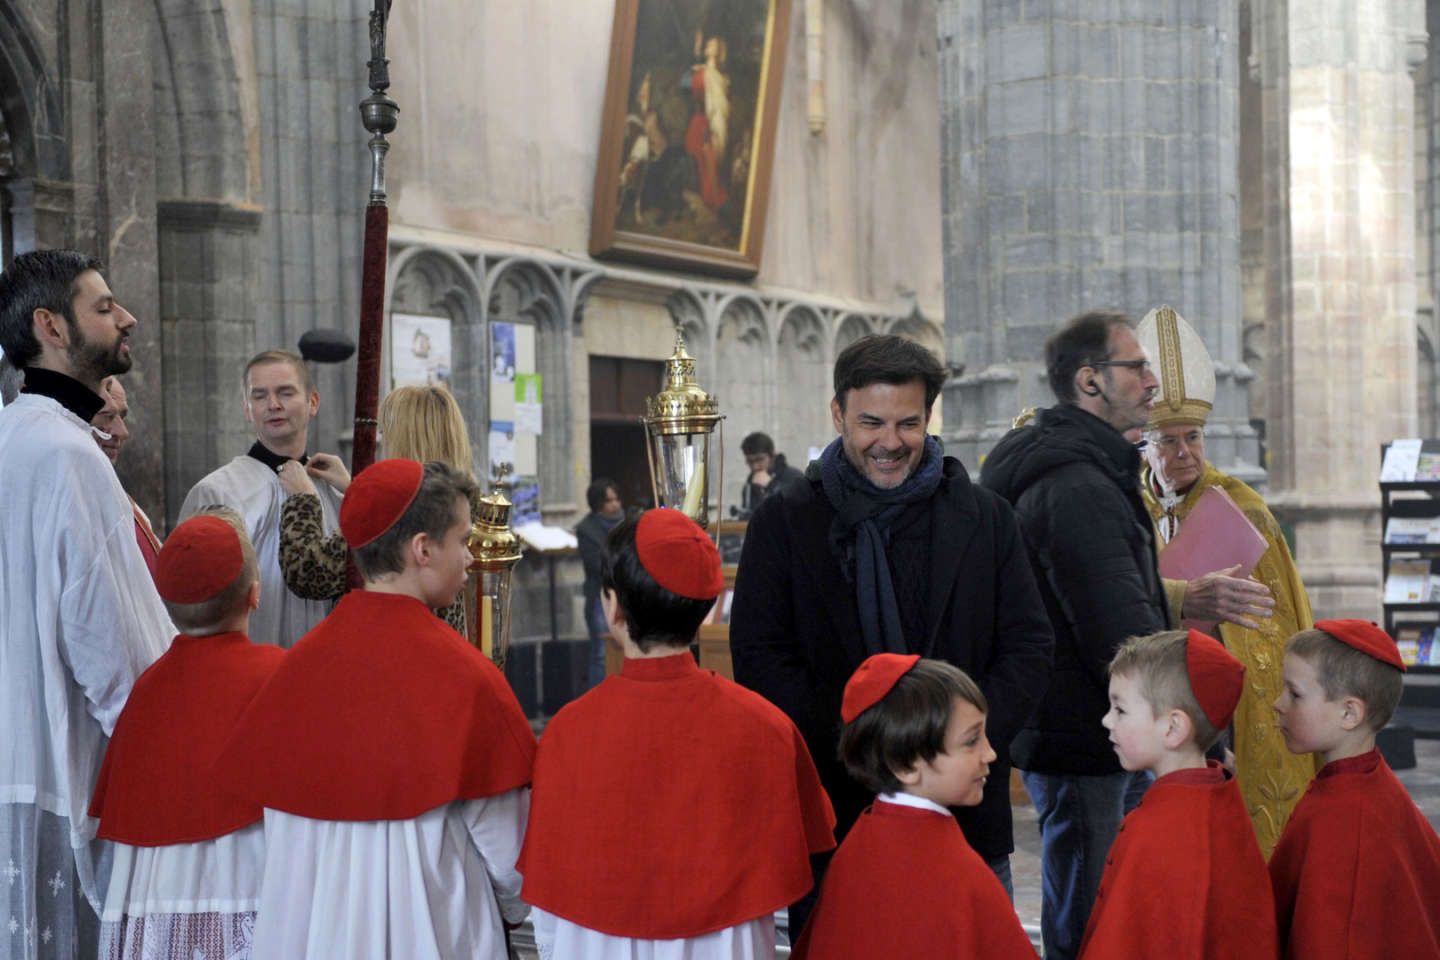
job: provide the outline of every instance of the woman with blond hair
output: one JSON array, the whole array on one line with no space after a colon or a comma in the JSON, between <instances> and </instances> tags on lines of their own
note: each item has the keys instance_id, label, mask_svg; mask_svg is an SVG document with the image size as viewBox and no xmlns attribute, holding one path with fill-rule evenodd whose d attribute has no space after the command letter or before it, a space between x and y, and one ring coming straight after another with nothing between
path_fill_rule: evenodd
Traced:
<instances>
[{"instance_id":1,"label":"woman with blond hair","mask_svg":"<svg viewBox=\"0 0 1440 960\"><path fill-rule=\"evenodd\" d=\"M279 560L288 588L300 598L337 600L346 590L347 545L341 533L324 534L320 504L312 478L322 479L343 494L352 479L342 460L331 454L316 453L303 467L296 460L285 463L278 476L288 495L282 509ZM401 386L388 393L379 410L379 432L383 457L443 462L470 475L472 471L472 449L460 407L450 392L443 386ZM437 613L459 632L466 632L463 598Z\"/></svg>"}]
</instances>

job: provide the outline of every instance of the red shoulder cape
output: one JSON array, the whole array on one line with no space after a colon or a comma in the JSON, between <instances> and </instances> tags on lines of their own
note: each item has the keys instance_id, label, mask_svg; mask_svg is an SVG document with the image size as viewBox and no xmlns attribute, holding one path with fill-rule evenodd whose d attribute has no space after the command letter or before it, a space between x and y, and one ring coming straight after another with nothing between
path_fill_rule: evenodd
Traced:
<instances>
[{"instance_id":1,"label":"red shoulder cape","mask_svg":"<svg viewBox=\"0 0 1440 960\"><path fill-rule=\"evenodd\" d=\"M1275 960L1278 950L1270 884L1252 825L1236 782L1213 763L1207 769L1179 771L1159 778L1123 822L1110 853L1081 948L1082 960L1204 957L1231 960Z\"/></svg>"},{"instance_id":2,"label":"red shoulder cape","mask_svg":"<svg viewBox=\"0 0 1440 960\"><path fill-rule=\"evenodd\" d=\"M670 657L625 661L623 671L558 712L544 731L536 761L529 823L519 863L525 901L569 921L612 936L663 940L697 936L755 919L799 899L813 884L808 855L833 848L834 815L802 738L787 717L757 695L698 667L688 652Z\"/></svg>"},{"instance_id":3,"label":"red shoulder cape","mask_svg":"<svg viewBox=\"0 0 1440 960\"><path fill-rule=\"evenodd\" d=\"M140 847L199 842L221 836L260 820L262 808L222 788L215 764L242 711L272 674L284 654L278 647L251 643L243 633L229 633L205 637L177 636L168 650L138 678L118 720L103 762L88 814L100 820L97 837Z\"/></svg>"},{"instance_id":4,"label":"red shoulder cape","mask_svg":"<svg viewBox=\"0 0 1440 960\"><path fill-rule=\"evenodd\" d=\"M242 717L221 759L234 788L258 805L314 819L350 821L408 819L449 802L498 794L529 783L535 747L534 735L505 679L488 659L414 598L359 590L344 595L332 613L294 646Z\"/></svg>"},{"instance_id":5,"label":"red shoulder cape","mask_svg":"<svg viewBox=\"0 0 1440 960\"><path fill-rule=\"evenodd\" d=\"M954 816L877 801L858 818L826 871L817 904L791 956L797 960L882 960L921 957L971 957L1004 960L1034 960L1035 953L998 878L968 844Z\"/></svg>"},{"instance_id":6,"label":"red shoulder cape","mask_svg":"<svg viewBox=\"0 0 1440 960\"><path fill-rule=\"evenodd\" d=\"M1320 771L1294 810L1269 864L1285 957L1311 960L1440 957L1440 839L1377 750L1360 756L1332 762Z\"/></svg>"}]
</instances>

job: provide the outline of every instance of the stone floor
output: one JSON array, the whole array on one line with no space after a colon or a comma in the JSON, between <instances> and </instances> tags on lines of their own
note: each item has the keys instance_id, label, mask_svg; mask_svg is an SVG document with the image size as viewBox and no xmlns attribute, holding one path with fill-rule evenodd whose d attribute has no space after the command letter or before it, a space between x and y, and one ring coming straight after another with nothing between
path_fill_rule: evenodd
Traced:
<instances>
[{"instance_id":1,"label":"stone floor","mask_svg":"<svg viewBox=\"0 0 1440 960\"><path fill-rule=\"evenodd\" d=\"M1041 888L1039 862L1040 845L1034 809L1027 803L1014 806L1016 852L1012 858L1016 909L1021 921L1038 947L1041 904ZM1417 768L1396 772L1432 824L1440 831L1440 740L1417 740L1415 744ZM517 939L517 958L533 958L537 954L529 947L528 924ZM780 949L776 958L788 958L788 950Z\"/></svg>"}]
</instances>

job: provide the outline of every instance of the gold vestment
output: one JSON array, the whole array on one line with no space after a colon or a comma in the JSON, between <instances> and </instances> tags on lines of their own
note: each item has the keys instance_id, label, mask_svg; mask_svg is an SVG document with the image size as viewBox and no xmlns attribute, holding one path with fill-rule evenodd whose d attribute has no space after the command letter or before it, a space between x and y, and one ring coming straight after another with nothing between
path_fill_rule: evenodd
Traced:
<instances>
[{"instance_id":1,"label":"gold vestment","mask_svg":"<svg viewBox=\"0 0 1440 960\"><path fill-rule=\"evenodd\" d=\"M1294 633L1314 626L1310 605L1294 561L1278 524L1259 494L1243 482L1221 472L1208 462L1200 479L1174 507L1172 530L1182 523L1205 489L1217 485L1226 491L1270 545L1251 574L1270 589L1276 603L1271 616L1255 631L1227 623L1218 626L1219 639L1246 667L1245 688L1232 720L1238 784L1254 825L1261 851L1268 859L1293 809L1319 766L1313 754L1292 754L1286 747L1271 706L1283 688L1282 665L1285 643ZM1166 511L1156 494L1157 483L1148 464L1141 469L1142 494L1157 528L1157 543ZM1179 625L1171 584L1167 583L1175 625Z\"/></svg>"}]
</instances>

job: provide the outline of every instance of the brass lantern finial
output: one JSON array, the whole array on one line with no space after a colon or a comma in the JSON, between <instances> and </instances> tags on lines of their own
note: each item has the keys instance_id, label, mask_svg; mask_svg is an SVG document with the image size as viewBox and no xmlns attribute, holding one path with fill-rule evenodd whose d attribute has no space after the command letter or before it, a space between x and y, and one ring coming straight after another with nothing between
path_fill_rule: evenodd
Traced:
<instances>
[{"instance_id":1,"label":"brass lantern finial","mask_svg":"<svg viewBox=\"0 0 1440 960\"><path fill-rule=\"evenodd\" d=\"M672 355L666 362L666 379L664 389L646 400L646 424L652 431L661 435L684 433L709 433L720 418L718 399L701 388L696 381L696 360L686 350L683 332L677 325L675 347Z\"/></svg>"}]
</instances>

